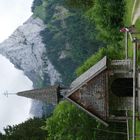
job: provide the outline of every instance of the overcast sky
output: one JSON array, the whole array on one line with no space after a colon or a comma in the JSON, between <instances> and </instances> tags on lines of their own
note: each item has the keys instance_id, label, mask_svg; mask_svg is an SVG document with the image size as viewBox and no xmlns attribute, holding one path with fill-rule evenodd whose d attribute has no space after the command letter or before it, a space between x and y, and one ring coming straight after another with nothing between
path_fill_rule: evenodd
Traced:
<instances>
[{"instance_id":1,"label":"overcast sky","mask_svg":"<svg viewBox=\"0 0 140 140\"><path fill-rule=\"evenodd\" d=\"M31 9L32 1L34 0L0 0L0 42L4 40L6 38L20 25L29 18L32 13L31 14Z\"/></svg>"},{"instance_id":2,"label":"overcast sky","mask_svg":"<svg viewBox=\"0 0 140 140\"><path fill-rule=\"evenodd\" d=\"M13 64L11 64L9 60L8 60L4 57L0 55L0 131L2 131L2 128L6 126L7 125L11 125L19 123L24 121L28 118L30 117L29 111L31 106L31 100L22 97L18 97L14 95L7 98L8 97L1 95L6 91L7 91L11 93L15 93L19 91L30 89L32 89L32 82L25 76L24 75L22 71L16 69ZM31 11L31 5L33 0L0 0L0 42L1 42L10 36L18 26L22 25L32 14Z\"/></svg>"}]
</instances>

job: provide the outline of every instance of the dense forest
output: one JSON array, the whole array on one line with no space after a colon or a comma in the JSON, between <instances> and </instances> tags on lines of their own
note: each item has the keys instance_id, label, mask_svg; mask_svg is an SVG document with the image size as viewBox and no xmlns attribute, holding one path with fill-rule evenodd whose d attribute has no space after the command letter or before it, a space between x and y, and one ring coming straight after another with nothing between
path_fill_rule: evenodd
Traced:
<instances>
[{"instance_id":1,"label":"dense forest","mask_svg":"<svg viewBox=\"0 0 140 140\"><path fill-rule=\"evenodd\" d=\"M6 132L4 134L0 133L0 140L45 140L45 139L47 136L47 131L46 131L40 128L44 125L45 125L45 119L33 118L35 119L30 119L26 121L25 122L18 125L10 126L6 126L8 127L4 128L4 132Z\"/></svg>"},{"instance_id":2,"label":"dense forest","mask_svg":"<svg viewBox=\"0 0 140 140\"><path fill-rule=\"evenodd\" d=\"M121 58L123 55L121 50L122 38L123 37L119 30L123 25L124 16L125 8L125 0L118 0L117 2L113 0L102 0L104 1L96 0L86 0L88 1L79 0L73 1L75 0L36 0L33 2L32 9L35 17L39 17L43 20L46 25L46 29L40 33L42 37L43 41L46 45L47 55L57 70L61 73L62 77L62 81L67 85L76 77L75 73L75 69L77 69L77 74L80 75L91 66L94 64L93 61L97 61L103 57L103 55L107 55L111 58L115 58L117 57ZM91 57L87 63L91 63L90 65L84 64L84 66L80 67L89 57ZM96 57L91 55L96 54Z\"/></svg>"},{"instance_id":3,"label":"dense forest","mask_svg":"<svg viewBox=\"0 0 140 140\"><path fill-rule=\"evenodd\" d=\"M42 37L43 41L46 45L47 54L46 54L57 69L63 76L63 81L65 81L66 85L70 83L76 76L81 74L93 65L105 55L107 55L109 59L118 58L122 58L124 54L122 45L123 41L123 35L119 31L120 28L124 26L124 20L126 9L126 4L125 0L58 0L34 0L32 7L32 10L34 14L34 17L39 17L43 20L46 25L46 29L40 33ZM44 124L41 123L37 128L41 127L41 129L37 129L38 133L36 133L32 136L26 138L29 140L38 140L37 134L39 135L41 140L104 140L118 140L118 138L121 140L127 139L125 134L114 134L113 131L116 131L118 125L110 123L110 127L106 128L96 121L96 120L66 101L63 101L58 104L53 113L51 117L45 119ZM15 136L19 140L19 136L24 139L25 131L21 130L24 126L19 125L17 126L9 127L5 129L6 134L1 134L0 137L3 140L11 140L10 136L11 137ZM121 126L121 131L125 130L125 126ZM27 127L32 128L33 126L29 124ZM20 129L20 134L19 131L19 127ZM27 131L31 131L27 129Z\"/></svg>"},{"instance_id":4,"label":"dense forest","mask_svg":"<svg viewBox=\"0 0 140 140\"><path fill-rule=\"evenodd\" d=\"M104 47L105 43L102 41L97 40L96 37L97 31L95 27L95 24L93 23L89 20L87 18L84 14L84 10L80 8L77 9L70 7L73 6L64 0L59 1L55 0L42 1L38 0L40 1L35 2L35 0L32 9L34 13L35 16L40 16L38 17L42 18L46 25L46 29L45 30L41 32L41 34L43 41L46 45L47 55L57 70L61 73L62 77L62 81L64 81L65 85L67 85L76 77L75 73L75 69L79 66L90 56L94 53L98 51L98 49ZM40 9L44 9L45 10L40 10Z\"/></svg>"},{"instance_id":5,"label":"dense forest","mask_svg":"<svg viewBox=\"0 0 140 140\"><path fill-rule=\"evenodd\" d=\"M106 127L97 122L97 121L86 113L82 111L74 105L66 101L62 101L55 109L52 116L48 118L44 119L34 118L35 119L30 119L24 123L18 125L12 126L8 126L4 129L5 133L6 134L0 134L0 140L105 140L118 140L118 138L121 140L125 140L126 138L126 133L125 135L126 127L122 124L110 123L109 127ZM119 133L120 129L122 133ZM117 131L118 133L113 133Z\"/></svg>"}]
</instances>

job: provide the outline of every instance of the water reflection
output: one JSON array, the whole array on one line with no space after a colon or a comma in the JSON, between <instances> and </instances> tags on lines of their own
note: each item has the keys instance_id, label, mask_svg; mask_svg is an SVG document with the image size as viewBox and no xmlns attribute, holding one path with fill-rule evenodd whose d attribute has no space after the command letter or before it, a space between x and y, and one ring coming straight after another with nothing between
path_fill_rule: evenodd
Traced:
<instances>
[{"instance_id":1,"label":"water reflection","mask_svg":"<svg viewBox=\"0 0 140 140\"><path fill-rule=\"evenodd\" d=\"M31 100L29 99L24 98L16 96L17 95L10 95L7 97L2 94L6 91L8 91L8 93L15 93L19 91L25 90L32 89L32 82L25 76L23 72L15 68L13 64L11 64L9 60L4 57L0 55L0 131L2 131L3 127L7 126L8 125L12 125L20 123L26 120L27 118L32 117L29 113L31 105Z\"/></svg>"}]
</instances>

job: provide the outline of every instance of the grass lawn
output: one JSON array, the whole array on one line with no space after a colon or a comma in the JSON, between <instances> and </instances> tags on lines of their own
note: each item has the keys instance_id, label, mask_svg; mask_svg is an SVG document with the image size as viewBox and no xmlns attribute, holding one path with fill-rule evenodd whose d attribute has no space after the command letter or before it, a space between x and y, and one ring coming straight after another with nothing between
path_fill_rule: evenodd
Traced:
<instances>
[{"instance_id":1,"label":"grass lawn","mask_svg":"<svg viewBox=\"0 0 140 140\"><path fill-rule=\"evenodd\" d=\"M139 32L140 30L140 18L138 18L135 24L136 27ZM140 38L140 35L139 36Z\"/></svg>"},{"instance_id":2,"label":"grass lawn","mask_svg":"<svg viewBox=\"0 0 140 140\"><path fill-rule=\"evenodd\" d=\"M134 11L133 13L134 15L136 11L137 10L139 5L140 5L140 0L127 0L125 1L126 3L125 12L126 10L125 14L126 13L124 17L124 22L125 26L129 26L132 25L132 19L133 15L132 15L132 11ZM133 54L133 45L129 37L128 42L128 52L129 58L132 58ZM139 17L136 21L135 26L138 32L140 32L140 19ZM140 34L136 34L138 35L133 35L133 37L138 37L136 38L140 39ZM140 60L140 50L139 49L138 56L139 56L138 60ZM140 61L138 62L140 65ZM136 3L134 2L136 1Z\"/></svg>"},{"instance_id":3,"label":"grass lawn","mask_svg":"<svg viewBox=\"0 0 140 140\"><path fill-rule=\"evenodd\" d=\"M137 119L136 122L136 134L140 136L140 120ZM129 120L129 126L130 132L130 136L132 136L132 120ZM137 137L136 140L140 140L140 137ZM129 139L132 140L132 138Z\"/></svg>"},{"instance_id":4,"label":"grass lawn","mask_svg":"<svg viewBox=\"0 0 140 140\"><path fill-rule=\"evenodd\" d=\"M124 25L127 27L131 25L132 23L132 13L134 4L134 0L125 0L126 5L125 10L124 21ZM128 40L128 52L129 58L132 58L133 46L132 48L133 45L129 37ZM125 36L124 39L122 42L123 44L121 45L123 45L125 41Z\"/></svg>"},{"instance_id":5,"label":"grass lawn","mask_svg":"<svg viewBox=\"0 0 140 140\"><path fill-rule=\"evenodd\" d=\"M140 136L140 126L140 120L137 120L136 125L136 134ZM139 140L140 140L140 137L138 138L136 139Z\"/></svg>"},{"instance_id":6,"label":"grass lawn","mask_svg":"<svg viewBox=\"0 0 140 140\"><path fill-rule=\"evenodd\" d=\"M134 10L133 14L135 14L135 13L137 9L140 4L140 0L136 0L135 6L134 3L135 0L126 0L126 14L124 20L125 25L128 26L132 25L132 19L134 15L133 16L132 14L133 8L134 6ZM128 42L128 46L129 50L128 48L129 57L132 58L133 52L133 45L131 41L130 42L130 38ZM139 135L140 135L140 120L137 119L136 122L136 134ZM139 17L136 21L135 26L138 32L140 32L140 19ZM133 119L129 120L129 125L130 127L129 126L130 132L131 137L132 135L132 120ZM138 37L136 38L140 39L140 34L136 34L138 35L134 35L134 37ZM140 50L138 50L138 54L139 58L140 58ZM140 140L140 137L139 137L137 138L136 139L136 140ZM140 59L139 60L138 58L138 62L140 65L140 61L139 61ZM131 138L130 140L132 140ZM131 115L132 117L132 114Z\"/></svg>"}]
</instances>

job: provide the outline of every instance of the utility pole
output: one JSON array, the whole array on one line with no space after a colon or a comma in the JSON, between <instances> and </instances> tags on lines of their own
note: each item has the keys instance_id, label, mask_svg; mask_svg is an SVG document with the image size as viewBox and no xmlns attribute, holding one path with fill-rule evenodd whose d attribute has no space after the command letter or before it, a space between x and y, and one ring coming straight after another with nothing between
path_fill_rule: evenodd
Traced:
<instances>
[{"instance_id":1,"label":"utility pole","mask_svg":"<svg viewBox=\"0 0 140 140\"><path fill-rule=\"evenodd\" d=\"M136 140L136 92L137 80L136 75L137 77L137 38L133 38L133 113L132 128L132 140Z\"/></svg>"}]
</instances>

